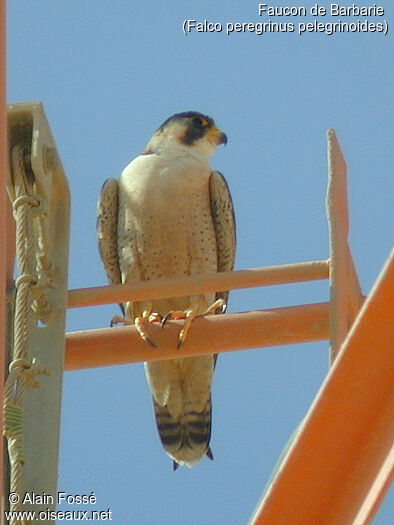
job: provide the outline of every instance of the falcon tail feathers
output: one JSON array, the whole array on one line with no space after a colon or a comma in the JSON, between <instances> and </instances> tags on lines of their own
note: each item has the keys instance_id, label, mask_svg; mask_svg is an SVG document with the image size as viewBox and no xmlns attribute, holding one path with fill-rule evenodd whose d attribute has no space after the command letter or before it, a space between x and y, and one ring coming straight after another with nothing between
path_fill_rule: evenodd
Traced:
<instances>
[{"instance_id":1,"label":"falcon tail feathers","mask_svg":"<svg viewBox=\"0 0 394 525\"><path fill-rule=\"evenodd\" d=\"M208 445L208 448L206 452L206 456L212 461L214 460L214 456L213 455L210 447Z\"/></svg>"},{"instance_id":2,"label":"falcon tail feathers","mask_svg":"<svg viewBox=\"0 0 394 525\"><path fill-rule=\"evenodd\" d=\"M176 418L171 415L166 406L161 406L153 399L157 426L162 445L168 454L173 460L173 469L176 470L180 464L192 467L194 463L206 455L211 459L214 459L212 453L209 447L209 443L211 434L211 413L212 415L211 401L209 401L202 412L198 412L191 410L182 414Z\"/></svg>"}]
</instances>

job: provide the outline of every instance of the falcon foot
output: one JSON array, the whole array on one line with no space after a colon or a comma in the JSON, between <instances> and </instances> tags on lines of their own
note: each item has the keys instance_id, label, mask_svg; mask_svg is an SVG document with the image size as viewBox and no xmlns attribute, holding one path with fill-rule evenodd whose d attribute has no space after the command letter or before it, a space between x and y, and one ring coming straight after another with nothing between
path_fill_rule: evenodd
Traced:
<instances>
[{"instance_id":1,"label":"falcon foot","mask_svg":"<svg viewBox=\"0 0 394 525\"><path fill-rule=\"evenodd\" d=\"M145 323L158 322L162 323L162 319L159 313L153 313L148 316L146 314L142 317L136 317L134 323L131 321L119 316L114 316L110 324L111 328L117 324L130 325L135 325L137 331L144 341L145 341L153 347L156 348L157 346L149 337L146 332Z\"/></svg>"},{"instance_id":2,"label":"falcon foot","mask_svg":"<svg viewBox=\"0 0 394 525\"><path fill-rule=\"evenodd\" d=\"M206 310L201 313L197 313L195 310L191 309L184 311L171 311L166 314L161 323L163 327L168 320L185 319L185 323L180 332L177 347L179 350L184 343L188 332L194 319L198 317L203 317L209 314L216 313L217 310L223 311L225 304L224 299L218 299L209 306Z\"/></svg>"},{"instance_id":3,"label":"falcon foot","mask_svg":"<svg viewBox=\"0 0 394 525\"><path fill-rule=\"evenodd\" d=\"M148 315L145 311L143 315L144 316L135 318L135 326L142 339L151 345L152 347L157 348L157 345L151 340L147 334L146 329L146 323L158 322L162 324L162 317L156 312L152 313Z\"/></svg>"}]
</instances>

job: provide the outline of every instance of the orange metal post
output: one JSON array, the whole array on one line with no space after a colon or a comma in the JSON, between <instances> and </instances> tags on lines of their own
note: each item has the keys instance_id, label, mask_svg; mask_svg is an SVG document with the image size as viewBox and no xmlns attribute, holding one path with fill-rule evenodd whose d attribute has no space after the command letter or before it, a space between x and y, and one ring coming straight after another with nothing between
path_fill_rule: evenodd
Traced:
<instances>
[{"instance_id":1,"label":"orange metal post","mask_svg":"<svg viewBox=\"0 0 394 525\"><path fill-rule=\"evenodd\" d=\"M68 308L72 308L128 301L137 301L194 295L215 291L273 285L323 279L327 279L329 275L329 266L327 260L316 261L237 271L230 271L213 274L198 275L186 277L133 283L112 285L90 288L70 290L68 294Z\"/></svg>"},{"instance_id":2,"label":"orange metal post","mask_svg":"<svg viewBox=\"0 0 394 525\"><path fill-rule=\"evenodd\" d=\"M6 354L5 331L6 278L7 244L6 246L7 233L6 196L5 187L5 181L7 165L7 136L6 132L7 128L6 105L6 75L5 71L6 67L5 48L6 44L5 33L5 0L0 0L0 244L0 329L0 384L1 408L3 403ZM1 516L3 516L4 502L3 472L4 458L4 439L1 437L0 456L0 508ZM0 428L3 429L2 408L0 411Z\"/></svg>"},{"instance_id":3,"label":"orange metal post","mask_svg":"<svg viewBox=\"0 0 394 525\"><path fill-rule=\"evenodd\" d=\"M348 312L349 322L352 324L357 316L365 299L365 298L362 294L356 270L350 249L348 245L348 295Z\"/></svg>"},{"instance_id":4,"label":"orange metal post","mask_svg":"<svg viewBox=\"0 0 394 525\"><path fill-rule=\"evenodd\" d=\"M334 130L330 129L327 133L328 177L328 184L326 204L330 238L330 257L329 261L330 269L330 363L332 364L362 304L363 300L348 242L349 222L347 196L347 167L338 141Z\"/></svg>"},{"instance_id":5,"label":"orange metal post","mask_svg":"<svg viewBox=\"0 0 394 525\"><path fill-rule=\"evenodd\" d=\"M347 298L347 288L348 284L347 273L347 258L348 254L347 243L349 224L347 197L347 167L334 130L330 129L327 133L328 179L328 183L326 203L329 228L330 256L330 357L330 363L332 364L348 331Z\"/></svg>"},{"instance_id":6,"label":"orange metal post","mask_svg":"<svg viewBox=\"0 0 394 525\"><path fill-rule=\"evenodd\" d=\"M66 334L65 370L70 370L124 364L144 361L186 357L196 355L268 346L323 340L328 338L328 303L314 304L235 314L214 315L196 319L193 323L186 342L178 351L176 348L179 332L184 321L170 321L163 329L156 324L146 325L149 338L157 344L157 348L153 348L140 337L134 326L84 331Z\"/></svg>"},{"instance_id":7,"label":"orange metal post","mask_svg":"<svg viewBox=\"0 0 394 525\"><path fill-rule=\"evenodd\" d=\"M287 523L298 525L353 524L357 516L358 525L368 523L392 476L392 460L387 459L392 449L394 437L394 352L392 293L394 286L394 252L361 310L335 362L295 440L279 468L276 476L256 510L250 523L254 525L265 524L276 525Z\"/></svg>"}]
</instances>

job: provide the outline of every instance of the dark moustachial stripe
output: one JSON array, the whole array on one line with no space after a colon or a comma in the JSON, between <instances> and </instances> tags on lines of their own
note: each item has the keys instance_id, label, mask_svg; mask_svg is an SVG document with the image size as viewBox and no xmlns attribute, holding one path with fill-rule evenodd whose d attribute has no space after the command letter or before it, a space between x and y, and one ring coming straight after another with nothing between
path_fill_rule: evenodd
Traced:
<instances>
[{"instance_id":1,"label":"dark moustachial stripe","mask_svg":"<svg viewBox=\"0 0 394 525\"><path fill-rule=\"evenodd\" d=\"M193 122L191 122L183 138L182 139L182 143L189 146L199 139L200 139L204 136L206 132L206 128Z\"/></svg>"}]
</instances>

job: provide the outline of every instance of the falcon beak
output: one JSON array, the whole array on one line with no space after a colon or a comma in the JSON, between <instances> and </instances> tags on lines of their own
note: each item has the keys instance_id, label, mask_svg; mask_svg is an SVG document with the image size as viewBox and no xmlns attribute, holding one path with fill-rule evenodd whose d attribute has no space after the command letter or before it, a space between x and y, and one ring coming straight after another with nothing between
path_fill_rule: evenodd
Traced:
<instances>
[{"instance_id":1,"label":"falcon beak","mask_svg":"<svg viewBox=\"0 0 394 525\"><path fill-rule=\"evenodd\" d=\"M216 143L218 145L222 144L226 145L227 143L227 138L226 134L216 127L213 127L209 132L212 138L212 141Z\"/></svg>"},{"instance_id":2,"label":"falcon beak","mask_svg":"<svg viewBox=\"0 0 394 525\"><path fill-rule=\"evenodd\" d=\"M218 144L222 144L226 145L228 140L226 134L224 132L220 132L218 143Z\"/></svg>"}]
</instances>

